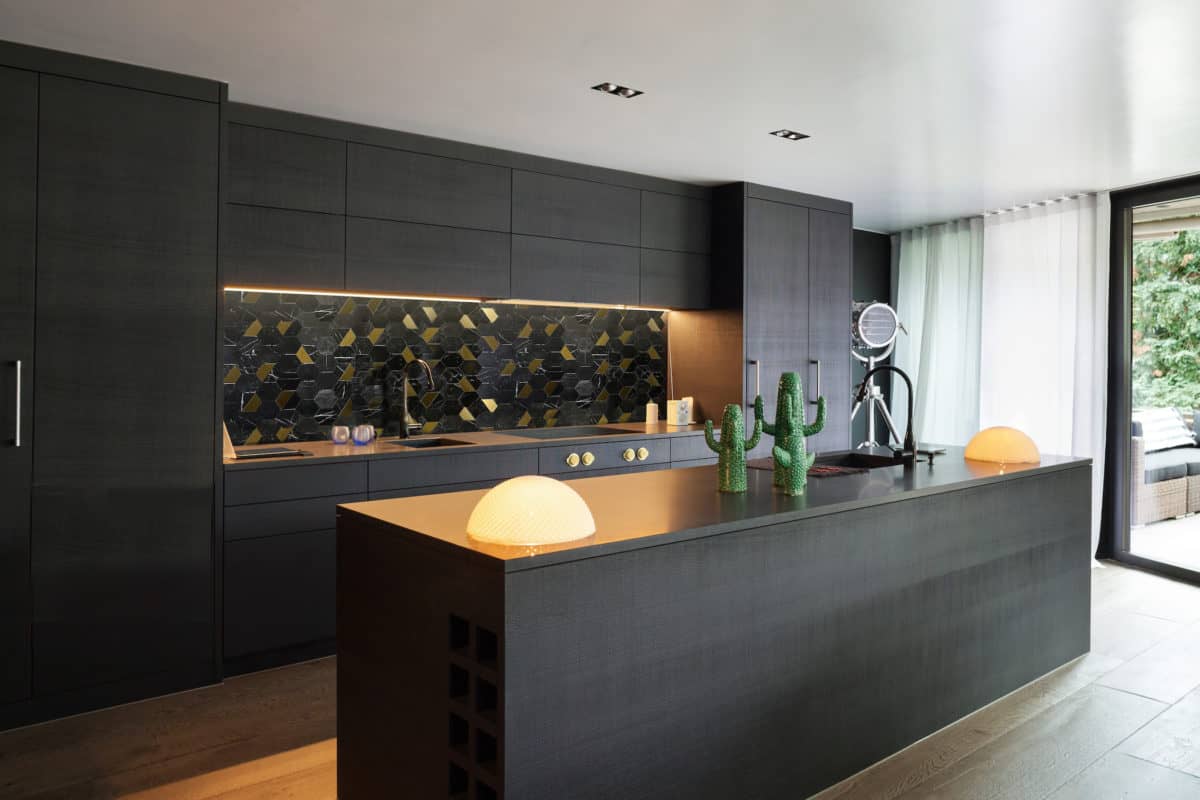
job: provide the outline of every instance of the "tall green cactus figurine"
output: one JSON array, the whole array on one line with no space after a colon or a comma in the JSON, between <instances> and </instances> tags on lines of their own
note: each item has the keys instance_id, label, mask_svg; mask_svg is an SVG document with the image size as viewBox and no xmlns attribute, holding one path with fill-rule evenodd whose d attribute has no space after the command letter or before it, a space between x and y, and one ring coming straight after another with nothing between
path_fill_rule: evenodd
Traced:
<instances>
[{"instance_id":1,"label":"tall green cactus figurine","mask_svg":"<svg viewBox=\"0 0 1200 800\"><path fill-rule=\"evenodd\" d=\"M826 411L825 399L819 396L816 421L810 425L805 423L803 395L799 375L793 371L782 374L779 383L775 424L765 423L762 397L757 397L755 403L755 422L762 422L762 430L775 438L776 443L772 451L775 461L773 485L781 488L789 495L799 495L805 491L807 480L807 471L815 458L815 454L807 455L805 438L821 431L824 426Z\"/></svg>"},{"instance_id":2,"label":"tall green cactus figurine","mask_svg":"<svg viewBox=\"0 0 1200 800\"><path fill-rule=\"evenodd\" d=\"M753 435L749 440L744 440L744 422L741 406L734 404L725 405L719 443L715 440L712 420L705 421L705 436L708 447L719 454L718 465L719 491L729 493L743 493L747 491L746 461L745 452L751 450L759 443L763 428L761 420L755 419Z\"/></svg>"}]
</instances>

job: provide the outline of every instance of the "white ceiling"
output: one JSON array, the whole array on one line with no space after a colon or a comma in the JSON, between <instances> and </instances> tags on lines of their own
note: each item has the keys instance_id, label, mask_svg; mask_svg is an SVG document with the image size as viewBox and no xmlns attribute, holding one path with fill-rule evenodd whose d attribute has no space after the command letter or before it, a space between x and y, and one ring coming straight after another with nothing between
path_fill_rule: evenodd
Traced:
<instances>
[{"instance_id":1,"label":"white ceiling","mask_svg":"<svg viewBox=\"0 0 1200 800\"><path fill-rule=\"evenodd\" d=\"M1200 28L1200 2L1191 0L612 0L604 4L545 0L0 0L0 38L226 80L236 100L695 182L746 180L853 201L857 227L891 231L1074 192L1104 189L1200 171L1200 72L1195 63L1194 31ZM603 80L641 89L647 94L628 101L588 89ZM785 126L813 136L793 143L767 134Z\"/></svg>"}]
</instances>

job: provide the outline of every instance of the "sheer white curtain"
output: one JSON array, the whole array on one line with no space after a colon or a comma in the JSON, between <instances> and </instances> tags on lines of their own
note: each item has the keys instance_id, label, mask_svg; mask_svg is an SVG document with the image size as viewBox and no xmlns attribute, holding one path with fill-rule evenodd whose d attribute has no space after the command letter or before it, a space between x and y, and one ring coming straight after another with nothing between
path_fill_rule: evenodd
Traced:
<instances>
[{"instance_id":1,"label":"sheer white curtain","mask_svg":"<svg viewBox=\"0 0 1200 800\"><path fill-rule=\"evenodd\" d=\"M1028 433L1043 453L1092 457L1093 461L1093 553L1098 540L1103 483L1107 366L1109 197L1106 192L989 216L985 220L979 426L1010 425Z\"/></svg>"},{"instance_id":2,"label":"sheer white curtain","mask_svg":"<svg viewBox=\"0 0 1200 800\"><path fill-rule=\"evenodd\" d=\"M915 387L914 426L919 443L962 445L979 430L980 366L980 329L984 242L981 217L905 231L894 237L893 246L899 253L896 297L897 311L909 334L898 337L893 363L909 374ZM907 403L902 381L894 380L890 405L902 435Z\"/></svg>"}]
</instances>

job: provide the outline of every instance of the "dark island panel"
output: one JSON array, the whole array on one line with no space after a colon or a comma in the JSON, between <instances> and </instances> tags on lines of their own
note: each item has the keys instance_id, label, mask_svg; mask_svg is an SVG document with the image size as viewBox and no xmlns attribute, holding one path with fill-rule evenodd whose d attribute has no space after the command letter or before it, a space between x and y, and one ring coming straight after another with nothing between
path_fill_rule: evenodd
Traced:
<instances>
[{"instance_id":1,"label":"dark island panel","mask_svg":"<svg viewBox=\"0 0 1200 800\"><path fill-rule=\"evenodd\" d=\"M558 561L525 554L522 569L506 572L495 556L403 528L368 510L469 505L467 493L342 507L339 512L339 685L339 791L346 800L385 793L398 771L422 791L481 792L487 797L658 798L802 797L828 786L1088 651L1090 632L1090 463L1050 458L1046 466L964 480L959 459L923 473L911 471L812 490L809 509L786 508L756 481L741 498L726 498L702 513L721 513L724 527L646 537L639 546L585 547ZM661 508L693 496L685 492L625 512L635 524L673 517ZM660 473L572 482L579 487L624 487L639 477L657 483ZM711 494L711 469L684 470Z\"/></svg>"},{"instance_id":2,"label":"dark island panel","mask_svg":"<svg viewBox=\"0 0 1200 800\"><path fill-rule=\"evenodd\" d=\"M945 494L510 574L506 580L505 774L507 797L638 798L805 797L864 768L1082 654L1089 649L1088 468Z\"/></svg>"}]
</instances>

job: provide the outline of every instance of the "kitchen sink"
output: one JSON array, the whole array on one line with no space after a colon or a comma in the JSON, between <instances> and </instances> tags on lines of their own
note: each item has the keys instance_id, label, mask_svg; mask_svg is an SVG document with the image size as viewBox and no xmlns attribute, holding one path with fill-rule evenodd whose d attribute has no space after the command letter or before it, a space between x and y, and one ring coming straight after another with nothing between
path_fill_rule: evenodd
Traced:
<instances>
[{"instance_id":1,"label":"kitchen sink","mask_svg":"<svg viewBox=\"0 0 1200 800\"><path fill-rule=\"evenodd\" d=\"M389 441L389 444L401 447L418 449L444 447L465 445L472 444L469 442L445 438L413 438L411 439L398 439Z\"/></svg>"},{"instance_id":2,"label":"kitchen sink","mask_svg":"<svg viewBox=\"0 0 1200 800\"><path fill-rule=\"evenodd\" d=\"M893 456L853 451L820 454L815 458L814 466L823 466L874 469L875 468L898 466L902 463Z\"/></svg>"},{"instance_id":3,"label":"kitchen sink","mask_svg":"<svg viewBox=\"0 0 1200 800\"><path fill-rule=\"evenodd\" d=\"M518 430L512 430L502 431L506 435L543 440L553 440L578 437L622 434L629 435L633 432L628 430L616 429L595 425L597 426L580 426L557 428L537 428Z\"/></svg>"}]
</instances>

